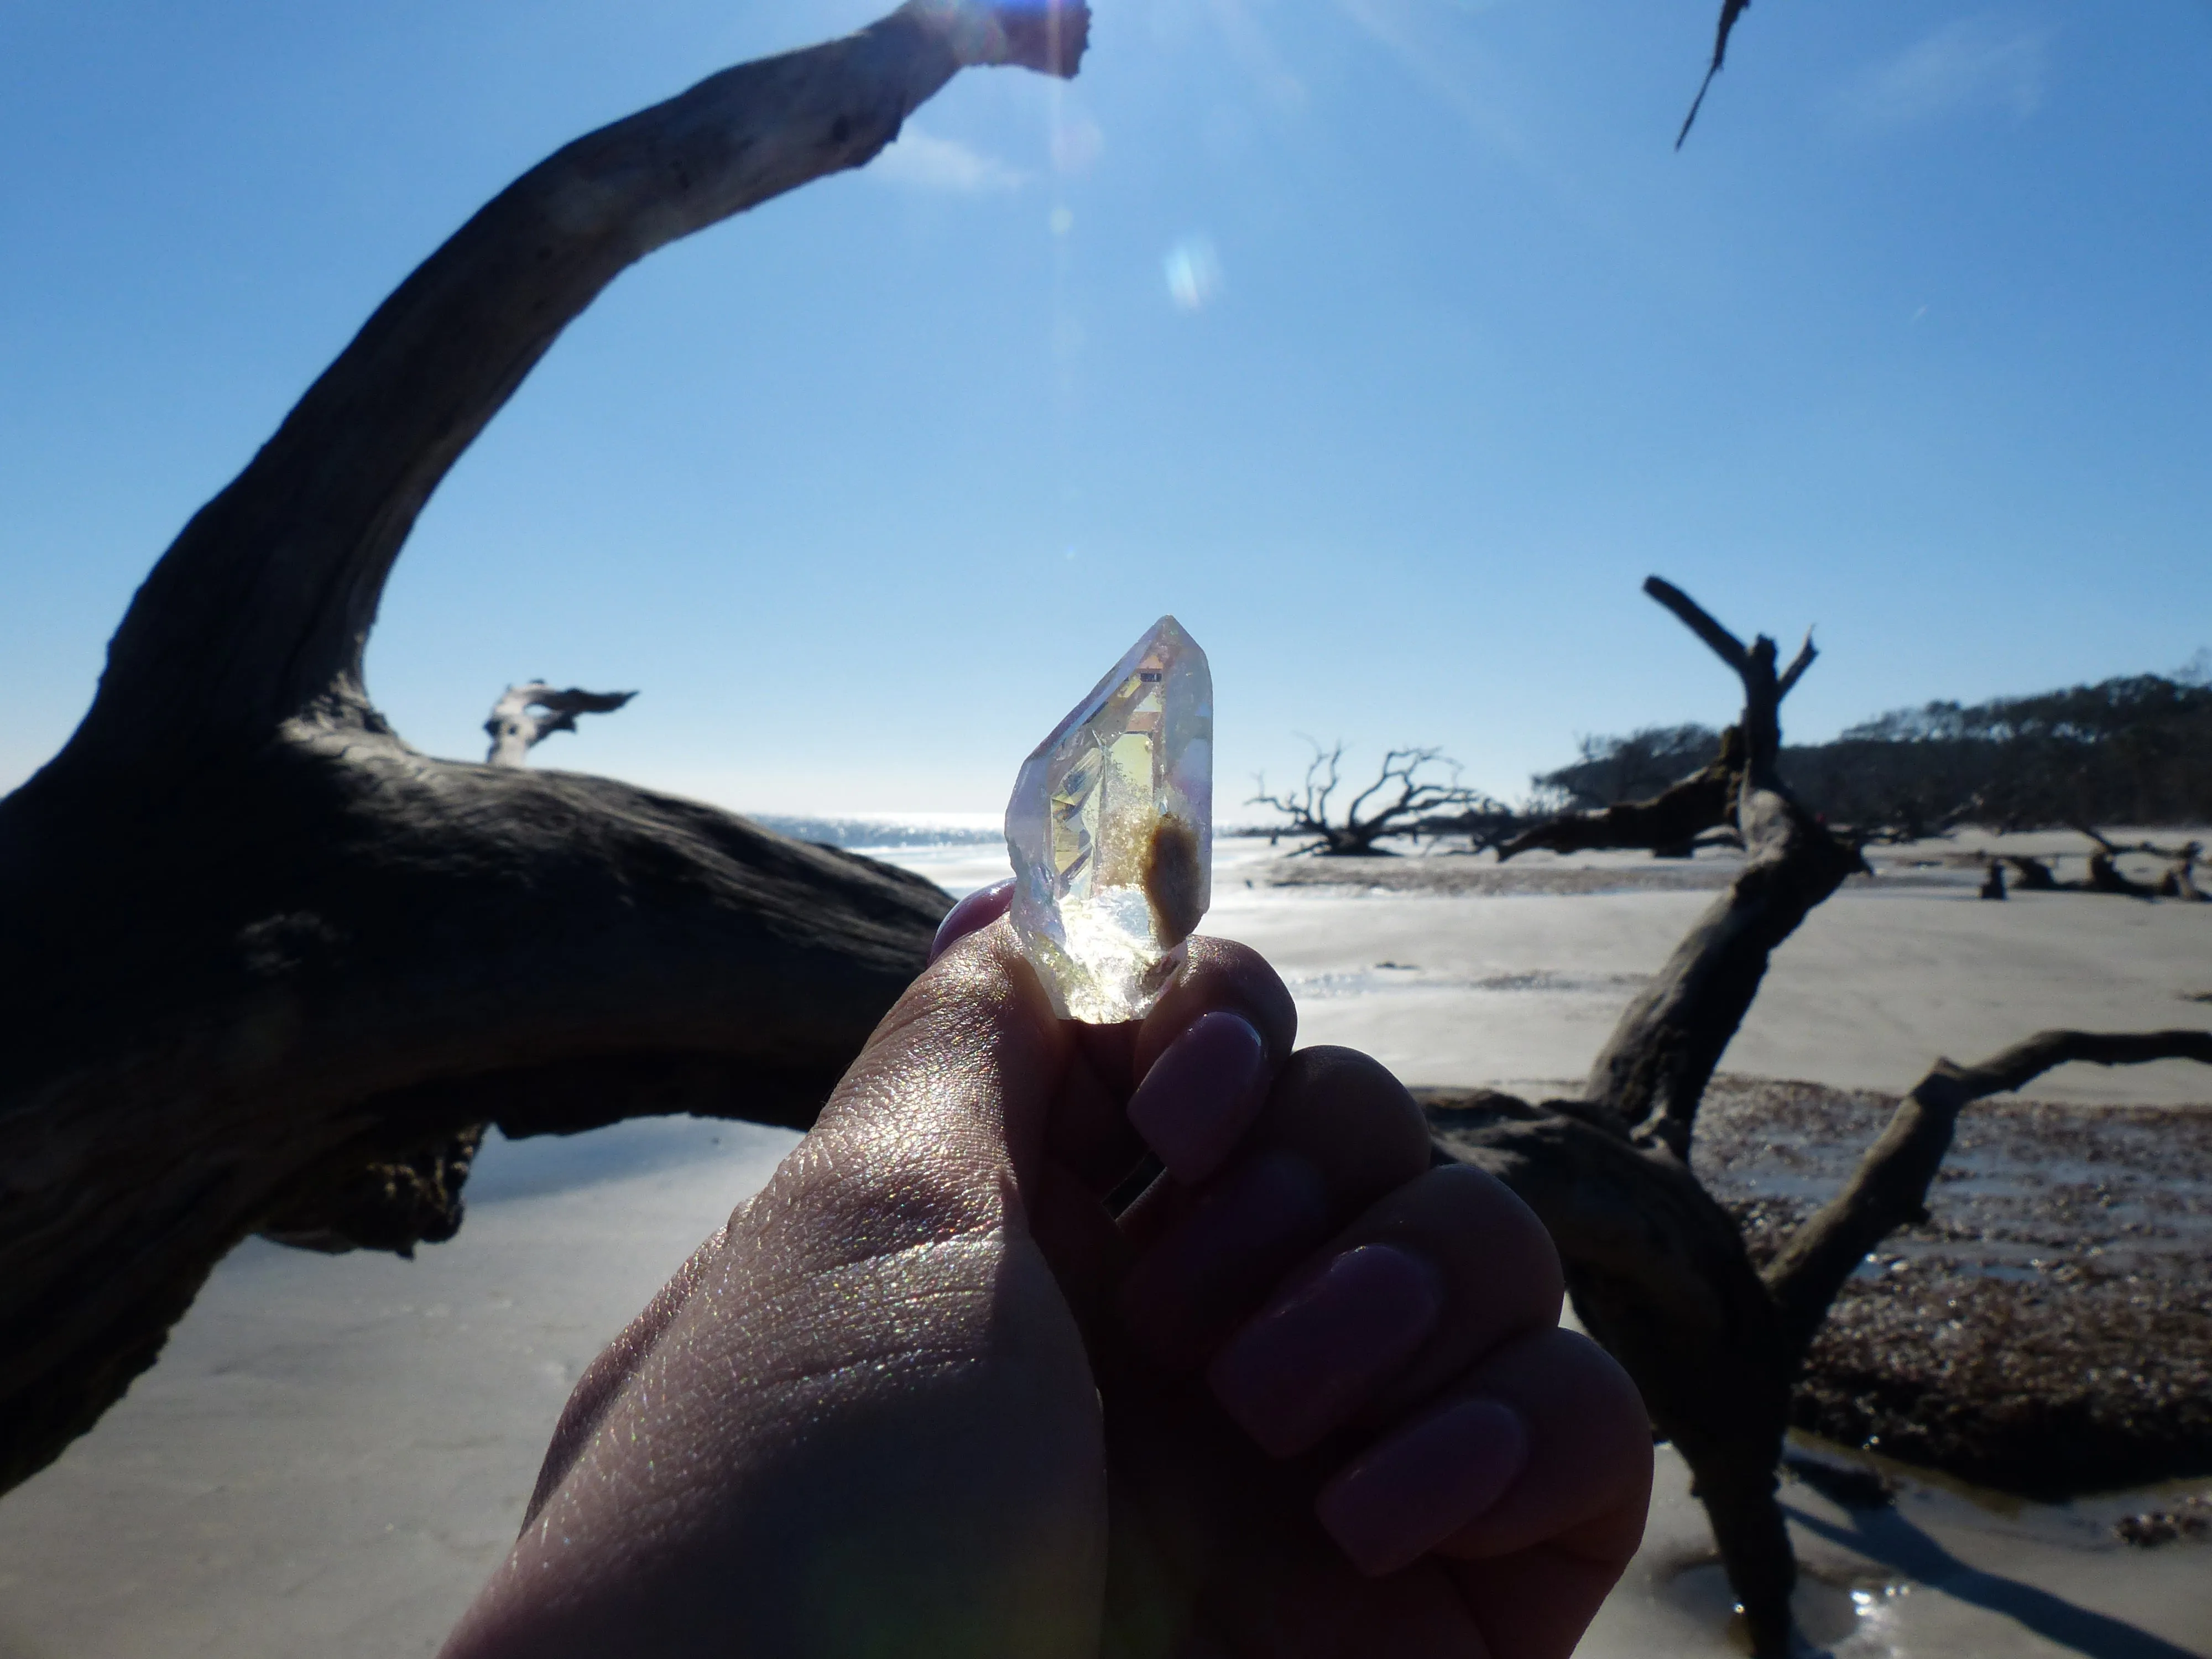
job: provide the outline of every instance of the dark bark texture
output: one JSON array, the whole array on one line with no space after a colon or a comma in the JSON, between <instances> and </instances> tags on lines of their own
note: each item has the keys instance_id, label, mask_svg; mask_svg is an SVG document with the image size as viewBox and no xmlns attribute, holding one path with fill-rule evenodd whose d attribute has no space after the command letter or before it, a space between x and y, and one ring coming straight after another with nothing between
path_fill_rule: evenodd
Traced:
<instances>
[{"instance_id":1,"label":"dark bark texture","mask_svg":"<svg viewBox=\"0 0 2212 1659\"><path fill-rule=\"evenodd\" d=\"M500 193L398 287L236 479L194 517L142 586L115 637L94 704L64 750L0 807L0 1490L31 1474L94 1422L152 1360L216 1260L253 1231L319 1249L409 1249L459 1225L460 1183L483 1123L516 1133L574 1130L645 1113L691 1110L801 1126L923 959L947 896L927 882L866 860L787 840L720 811L603 779L436 761L408 748L368 702L361 662L386 574L428 494L562 331L623 268L659 246L819 176L866 162L962 66L1001 63L1073 75L1088 27L1083 8L917 0L855 36L735 69L568 146Z\"/></svg>"}]
</instances>

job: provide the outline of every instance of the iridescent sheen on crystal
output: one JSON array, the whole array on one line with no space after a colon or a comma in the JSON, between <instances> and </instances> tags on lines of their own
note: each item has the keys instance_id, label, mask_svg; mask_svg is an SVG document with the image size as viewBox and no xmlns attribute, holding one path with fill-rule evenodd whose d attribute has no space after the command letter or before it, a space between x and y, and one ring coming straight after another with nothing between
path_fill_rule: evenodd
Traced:
<instances>
[{"instance_id":1,"label":"iridescent sheen on crystal","mask_svg":"<svg viewBox=\"0 0 2212 1659\"><path fill-rule=\"evenodd\" d=\"M1148 1012L1182 961L1183 941L1194 931L1210 901L1212 691L1207 659L1171 616L1158 621L1024 762L1008 806L1005 828L1016 878L1011 920L1025 951L1061 1016L1097 1024L1137 1019Z\"/></svg>"}]
</instances>

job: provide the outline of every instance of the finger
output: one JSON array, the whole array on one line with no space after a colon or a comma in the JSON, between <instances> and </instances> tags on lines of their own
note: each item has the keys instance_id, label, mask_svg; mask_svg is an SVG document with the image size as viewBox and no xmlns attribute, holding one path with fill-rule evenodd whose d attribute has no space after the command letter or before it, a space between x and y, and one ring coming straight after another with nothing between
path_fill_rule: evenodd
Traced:
<instances>
[{"instance_id":1,"label":"finger","mask_svg":"<svg viewBox=\"0 0 2212 1659\"><path fill-rule=\"evenodd\" d=\"M933 963L956 944L1006 914L1011 906L1014 884L1011 878L973 891L957 902L941 921L929 951L928 963Z\"/></svg>"},{"instance_id":2,"label":"finger","mask_svg":"<svg viewBox=\"0 0 2212 1659\"><path fill-rule=\"evenodd\" d=\"M1066 1610L1094 1592L1106 1491L1096 1382L1065 1297L1028 1222L1051 1199L1042 1128L1065 1075L1073 1044L1000 921L956 945L915 982L876 1030L809 1133L672 1294L672 1315L640 1328L647 1348L617 1387L579 1403L594 1422L525 1534L449 1644L448 1653L630 1653L641 1630L696 1647L769 1606L791 1614L762 1644L788 1648L843 1613L836 1576L806 1577L825 1538L852 1559L921 1562L870 1603L870 1616L933 1650L970 1644L998 1652L1068 1651Z\"/></svg>"},{"instance_id":3,"label":"finger","mask_svg":"<svg viewBox=\"0 0 2212 1659\"><path fill-rule=\"evenodd\" d=\"M1325 1486L1316 1504L1321 1522L1357 1566L1371 1576L1395 1572L1431 1552L1453 1560L1494 1651L1565 1656L1637 1547L1648 1502L1651 1467L1648 1421L1632 1382L1604 1351L1573 1333L1555 1329L1525 1336L1486 1356L1455 1384L1450 1396L1370 1449Z\"/></svg>"},{"instance_id":4,"label":"finger","mask_svg":"<svg viewBox=\"0 0 2212 1659\"><path fill-rule=\"evenodd\" d=\"M1261 1448L1278 1458L1306 1450L1346 1423L1398 1416L1464 1371L1477 1358L1515 1335L1557 1325L1564 1289L1556 1250L1535 1215L1499 1182L1471 1166L1452 1164L1431 1170L1383 1197L1302 1269L1213 1358L1207 1373L1216 1397Z\"/></svg>"},{"instance_id":5,"label":"finger","mask_svg":"<svg viewBox=\"0 0 2212 1659\"><path fill-rule=\"evenodd\" d=\"M1103 1199L1120 1186L1143 1158L1146 1148L1127 1118L1127 1036L1123 1034L1118 1055L1098 1035L1108 1029L1073 1025L1072 1054L1061 1095L1050 1113L1046 1127L1048 1156L1067 1169L1093 1198Z\"/></svg>"},{"instance_id":6,"label":"finger","mask_svg":"<svg viewBox=\"0 0 2212 1659\"><path fill-rule=\"evenodd\" d=\"M1141 1079L1173 1040L1203 1013L1221 1009L1235 1010L1251 1021L1261 1034L1269 1054L1279 1061L1290 1055L1296 1040L1297 1016L1294 1000L1271 965L1255 951L1237 942L1200 935L1187 941L1187 959L1150 1013L1134 1029L1133 1074Z\"/></svg>"},{"instance_id":7,"label":"finger","mask_svg":"<svg viewBox=\"0 0 2212 1659\"><path fill-rule=\"evenodd\" d=\"M873 1217L854 1214L851 1225L872 1234L890 1227L920 1240L963 1224L927 1201L939 1195L955 1207L995 1212L1030 1185L1042 1162L1047 1125L1070 1066L1073 1029L1056 1017L1003 918L954 944L914 981L878 1026L824 1107L807 1141L813 1155L795 1171L806 1189L843 1194L897 1190L900 1202ZM781 1171L762 1198L779 1195L785 1181Z\"/></svg>"},{"instance_id":8,"label":"finger","mask_svg":"<svg viewBox=\"0 0 2212 1659\"><path fill-rule=\"evenodd\" d=\"M1188 1187L1203 1182L1222 1166L1259 1114L1274 1076L1291 1052L1296 1033L1296 1006L1277 974L1257 952L1231 941L1200 937L1189 940L1187 960L1150 1014L1133 1032L1132 1074L1139 1080L1128 1103L1127 1117L1132 1127L1176 1180Z\"/></svg>"},{"instance_id":9,"label":"finger","mask_svg":"<svg viewBox=\"0 0 2212 1659\"><path fill-rule=\"evenodd\" d=\"M1269 1085L1295 1042L1296 1009L1278 975L1255 951L1228 941L1198 937L1189 941L1186 960L1146 1021L1115 1026L1074 1026L1079 1058L1054 1124L1054 1149L1103 1196L1135 1171L1148 1148L1186 1186L1205 1180L1224 1161L1261 1109ZM1102 1088L1090 1088L1085 1069Z\"/></svg>"},{"instance_id":10,"label":"finger","mask_svg":"<svg viewBox=\"0 0 2212 1659\"><path fill-rule=\"evenodd\" d=\"M1480 1360L1455 1388L1500 1402L1521 1416L1532 1437L1528 1468L1501 1500L1452 1536L1441 1553L1459 1559L1498 1558L1548 1542L1619 1571L1639 1542L1653 1471L1650 1423L1639 1393L1624 1369L1602 1347L1580 1334L1557 1328L1522 1337Z\"/></svg>"},{"instance_id":11,"label":"finger","mask_svg":"<svg viewBox=\"0 0 2212 1659\"><path fill-rule=\"evenodd\" d=\"M1279 1074L1259 1117L1219 1176L1195 1193L1160 1182L1122 1218L1139 1255L1123 1289L1124 1326L1158 1364L1193 1370L1310 1254L1387 1192L1419 1176L1428 1165L1430 1140L1425 1119L1401 1084L1376 1062L1354 1051L1323 1047L1294 1054Z\"/></svg>"},{"instance_id":12,"label":"finger","mask_svg":"<svg viewBox=\"0 0 2212 1659\"><path fill-rule=\"evenodd\" d=\"M589 1364L570 1395L557 1421L523 1518L525 1531L576 1462L620 1391L690 1297L728 1237L728 1223L704 1241L626 1328Z\"/></svg>"}]
</instances>

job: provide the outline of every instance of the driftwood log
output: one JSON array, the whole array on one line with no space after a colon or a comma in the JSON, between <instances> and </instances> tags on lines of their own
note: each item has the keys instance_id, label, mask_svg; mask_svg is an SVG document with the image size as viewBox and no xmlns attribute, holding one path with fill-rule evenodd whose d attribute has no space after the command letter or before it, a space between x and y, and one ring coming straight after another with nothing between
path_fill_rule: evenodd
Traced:
<instances>
[{"instance_id":1,"label":"driftwood log","mask_svg":"<svg viewBox=\"0 0 2212 1659\"><path fill-rule=\"evenodd\" d=\"M2085 877L2079 880L2061 880L2053 872L2050 858L2008 854L1996 855L1996 859L2014 866L2021 891L2084 892L2141 899L2176 898L2192 902L2205 902L2208 896L2198 885L2194 873L2204 849L2195 841L2172 847L2149 842L2119 843L2087 824L2075 823L2069 826L2095 844L2087 856ZM2118 857L2131 854L2166 860L2166 867L2155 881L2139 881L2126 875L2118 866Z\"/></svg>"},{"instance_id":2,"label":"driftwood log","mask_svg":"<svg viewBox=\"0 0 2212 1659\"><path fill-rule=\"evenodd\" d=\"M529 750L556 732L574 731L580 714L618 711L636 696L633 691L599 693L573 688L560 690L542 681L509 686L496 702L483 728L491 739L486 764L519 768L526 764Z\"/></svg>"},{"instance_id":3,"label":"driftwood log","mask_svg":"<svg viewBox=\"0 0 2212 1659\"><path fill-rule=\"evenodd\" d=\"M1732 826L1747 851L1743 870L1624 1013L1577 1100L1532 1104L1492 1091L1422 1091L1444 1155L1490 1169L1532 1205L1559 1246L1578 1315L1636 1377L1656 1428L1687 1461L1760 1656L1793 1652L1790 1600L1797 1571L1776 1490L1794 1383L1832 1303L1852 1271L1888 1233L1919 1218L1960 1108L2072 1060L2118 1065L2176 1056L2212 1062L2212 1033L2190 1030L2124 1036L2051 1031L1971 1068L1941 1060L1906 1099L1837 1199L1803 1224L1762 1272L1752 1262L1736 1222L1706 1191L1689 1165L1697 1111L1718 1059L1750 1006L1773 950L1862 863L1859 853L1799 806L1776 776L1779 703L1814 659L1809 641L1781 673L1771 640L1744 646L1680 591L1654 577L1645 587L1738 673L1745 708L1713 764L1653 799L1537 825L1501 849L1501 859L1528 851L1662 847Z\"/></svg>"},{"instance_id":4,"label":"driftwood log","mask_svg":"<svg viewBox=\"0 0 2212 1659\"><path fill-rule=\"evenodd\" d=\"M1072 76L1086 40L1081 5L916 0L854 36L729 70L563 148L489 202L392 294L239 477L192 519L143 585L113 640L94 703L64 750L0 806L0 1490L23 1480L91 1425L151 1361L218 1258L257 1229L302 1243L396 1249L450 1232L480 1125L525 1134L686 1109L801 1126L922 960L947 896L929 883L860 858L784 839L721 811L602 779L431 760L405 744L369 702L361 663L386 575L429 493L563 330L623 269L658 247L820 176L865 163L963 66L1001 63Z\"/></svg>"}]
</instances>

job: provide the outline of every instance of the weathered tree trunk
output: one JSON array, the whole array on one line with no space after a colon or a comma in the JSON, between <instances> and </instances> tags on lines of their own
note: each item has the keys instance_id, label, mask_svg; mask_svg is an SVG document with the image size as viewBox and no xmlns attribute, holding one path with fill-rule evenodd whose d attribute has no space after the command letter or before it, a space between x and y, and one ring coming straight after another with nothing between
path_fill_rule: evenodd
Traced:
<instances>
[{"instance_id":1,"label":"weathered tree trunk","mask_svg":"<svg viewBox=\"0 0 2212 1659\"><path fill-rule=\"evenodd\" d=\"M2155 885L2134 881L2120 872L2112 852L2101 848L2089 854L2086 885L2089 890L2115 896L2151 900L2159 895Z\"/></svg>"},{"instance_id":2,"label":"weathered tree trunk","mask_svg":"<svg viewBox=\"0 0 2212 1659\"><path fill-rule=\"evenodd\" d=\"M474 1126L567 1131L644 1113L695 1110L801 1126L914 972L948 899L930 883L867 860L783 839L722 811L605 780L431 760L406 746L368 701L361 661L386 577L425 499L565 326L625 267L659 246L821 175L865 162L962 66L1006 63L1072 75L1087 27L1082 7L917 0L855 36L733 70L568 146L500 194L404 282L240 475L195 516L146 580L114 638L95 703L64 750L0 808L0 1490L43 1466L148 1366L216 1261L255 1229L323 1248L406 1246L451 1232Z\"/></svg>"},{"instance_id":3,"label":"weathered tree trunk","mask_svg":"<svg viewBox=\"0 0 2212 1659\"><path fill-rule=\"evenodd\" d=\"M1771 1305L1732 1219L1702 1190L1687 1162L1697 1109L1715 1066L1755 996L1772 951L1863 860L1797 805L1778 778L1780 703L1816 657L1809 637L1787 669L1778 672L1776 644L1762 635L1747 647L1678 589L1654 576L1644 588L1735 670L1744 689L1743 711L1711 765L1653 799L1538 825L1501 849L1501 860L1526 850L1674 846L1716 829L1734 829L1748 854L1744 870L1692 928L1667 963L1626 1011L1593 1067L1573 1132L1516 1124L1449 1139L1455 1151L1506 1179L1546 1220L1561 1249L1578 1314L1638 1381L1657 1429L1687 1460L1760 1656L1789 1652L1796 1566L1775 1491L1794 1372ZM1705 1286L1702 1302L1680 1285L1656 1297L1650 1273L1624 1273L1618 1239L1639 1232L1641 1254Z\"/></svg>"},{"instance_id":4,"label":"weathered tree trunk","mask_svg":"<svg viewBox=\"0 0 2212 1659\"><path fill-rule=\"evenodd\" d=\"M2048 1032L1976 1068L1940 1064L1906 1101L1842 1194L1797 1231L1763 1275L1753 1267L1735 1221L1705 1192L1688 1165L1697 1111L1717 1061L1752 1003L1774 949L1863 861L1795 802L1776 776L1779 703L1814 657L1809 640L1787 672L1777 674L1775 644L1762 636L1747 648L1678 590L1653 577L1645 588L1735 669L1745 686L1744 714L1711 766L1653 799L1538 825L1500 851L1659 846L1733 823L1749 854L1744 869L1625 1012L1592 1069L1583 1099L1533 1108L1502 1095L1423 1091L1443 1153L1489 1169L1532 1206L1559 1246L1577 1313L1638 1382L1656 1426L1688 1462L1760 1659L1777 1659L1794 1650L1790 1600L1797 1572L1776 1488L1793 1385L1822 1320L1849 1273L1887 1233L1918 1217L1962 1104L2023 1083L2066 1059L2116 1064L2175 1055L2212 1061L2212 1034L2185 1031L2128 1036Z\"/></svg>"}]
</instances>

